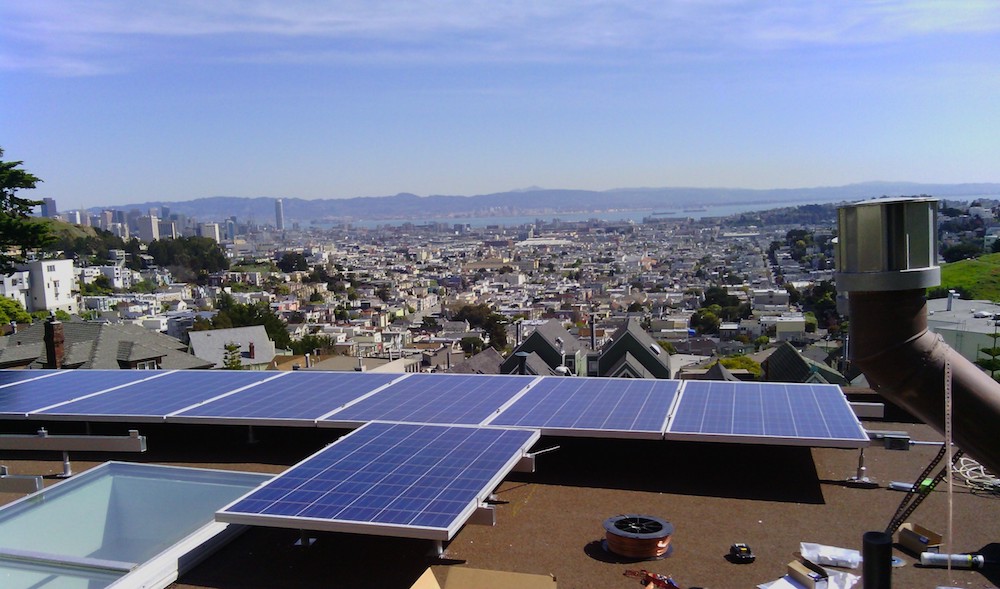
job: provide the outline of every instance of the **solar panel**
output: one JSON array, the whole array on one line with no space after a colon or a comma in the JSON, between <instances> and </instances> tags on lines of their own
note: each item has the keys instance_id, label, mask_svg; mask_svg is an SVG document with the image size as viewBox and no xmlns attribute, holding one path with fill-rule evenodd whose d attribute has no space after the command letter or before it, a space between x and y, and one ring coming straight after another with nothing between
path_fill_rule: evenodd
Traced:
<instances>
[{"instance_id":1,"label":"solar panel","mask_svg":"<svg viewBox=\"0 0 1000 589\"><path fill-rule=\"evenodd\" d=\"M529 389L509 407L489 421L490 425L540 428L545 434L661 438L669 410L679 386L679 381L647 379L545 377Z\"/></svg>"},{"instance_id":2,"label":"solar panel","mask_svg":"<svg viewBox=\"0 0 1000 589\"><path fill-rule=\"evenodd\" d=\"M200 422L211 420L232 423L261 424L276 422L287 425L294 421L305 421L307 425L358 398L401 377L397 374L334 372L295 371L285 373L280 377L169 416L169 420L177 422Z\"/></svg>"},{"instance_id":3,"label":"solar panel","mask_svg":"<svg viewBox=\"0 0 1000 589\"><path fill-rule=\"evenodd\" d=\"M349 532L442 540L449 540L538 438L538 431L472 427L387 423L377 422L363 426L216 513L216 521L286 528Z\"/></svg>"},{"instance_id":4,"label":"solar panel","mask_svg":"<svg viewBox=\"0 0 1000 589\"><path fill-rule=\"evenodd\" d=\"M533 381L535 377L496 375L414 374L326 418L326 423L353 426L366 422L380 420L419 423L455 424L480 424L492 415L521 390Z\"/></svg>"},{"instance_id":5,"label":"solar panel","mask_svg":"<svg viewBox=\"0 0 1000 589\"><path fill-rule=\"evenodd\" d=\"M58 370L29 370L20 369L16 370L0 370L0 389L19 382L32 379L59 374Z\"/></svg>"},{"instance_id":6,"label":"solar panel","mask_svg":"<svg viewBox=\"0 0 1000 589\"><path fill-rule=\"evenodd\" d=\"M31 417L60 419L119 420L162 420L167 414L186 408L228 392L277 376L280 373L259 371L207 371L193 370L163 373L159 377L32 413ZM119 373L129 373L138 374L151 371L107 371L106 374Z\"/></svg>"},{"instance_id":7,"label":"solar panel","mask_svg":"<svg viewBox=\"0 0 1000 589\"><path fill-rule=\"evenodd\" d=\"M61 403L77 399L101 391L142 380L159 374L151 371L117 370L72 370L50 371L20 370L16 372L34 373L37 378L12 382L0 389L0 414L25 415Z\"/></svg>"},{"instance_id":8,"label":"solar panel","mask_svg":"<svg viewBox=\"0 0 1000 589\"><path fill-rule=\"evenodd\" d=\"M854 448L868 446L869 439L839 387L832 385L763 383L739 383L715 381L686 381L666 431L667 439L693 439L697 440L821 446Z\"/></svg>"}]
</instances>

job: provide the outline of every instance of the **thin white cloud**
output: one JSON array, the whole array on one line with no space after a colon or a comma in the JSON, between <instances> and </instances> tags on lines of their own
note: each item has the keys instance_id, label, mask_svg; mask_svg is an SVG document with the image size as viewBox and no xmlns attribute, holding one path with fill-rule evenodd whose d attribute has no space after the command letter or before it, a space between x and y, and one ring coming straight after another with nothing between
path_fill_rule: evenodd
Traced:
<instances>
[{"instance_id":1,"label":"thin white cloud","mask_svg":"<svg viewBox=\"0 0 1000 589\"><path fill-rule=\"evenodd\" d=\"M0 38L10 59L0 62L0 68L41 70L82 75L140 67L148 60L168 60L170 54L190 55L184 48L212 43L202 59L274 62L292 60L318 63L424 61L430 63L515 61L564 61L588 63L629 59L687 59L721 55L738 56L757 51L793 51L803 47L889 44L927 35L993 34L1000 31L1000 4L991 0L924 1L899 0L832 2L825 0L714 0L599 0L561 1L432 0L398 1L354 0L338 2L299 0L133 2L129 0L37 0L0 5ZM182 51L147 51L149 45L181 46Z\"/></svg>"}]
</instances>

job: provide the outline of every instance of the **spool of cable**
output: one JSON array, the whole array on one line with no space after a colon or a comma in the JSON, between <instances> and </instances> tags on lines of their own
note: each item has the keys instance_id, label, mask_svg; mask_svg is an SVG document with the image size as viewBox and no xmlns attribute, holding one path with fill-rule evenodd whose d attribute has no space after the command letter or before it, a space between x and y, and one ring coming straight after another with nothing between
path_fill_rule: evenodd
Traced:
<instances>
[{"instance_id":1,"label":"spool of cable","mask_svg":"<svg viewBox=\"0 0 1000 589\"><path fill-rule=\"evenodd\" d=\"M669 555L672 551L671 539L674 529L673 525L662 519L647 515L630 514L611 517L604 521L603 525L606 531L606 546L608 551L626 558L641 560L662 558Z\"/></svg>"}]
</instances>

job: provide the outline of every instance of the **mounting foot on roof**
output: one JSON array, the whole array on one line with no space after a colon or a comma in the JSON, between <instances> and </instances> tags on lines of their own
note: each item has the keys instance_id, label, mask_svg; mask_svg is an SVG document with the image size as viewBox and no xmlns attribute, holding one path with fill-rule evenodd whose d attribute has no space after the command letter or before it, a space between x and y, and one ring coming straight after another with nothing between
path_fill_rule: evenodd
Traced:
<instances>
[{"instance_id":1,"label":"mounting foot on roof","mask_svg":"<svg viewBox=\"0 0 1000 589\"><path fill-rule=\"evenodd\" d=\"M857 472L855 476L849 478L845 481L845 485L860 488L876 488L879 486L877 482L867 476L866 475L866 471L864 453L864 448L861 448L858 463Z\"/></svg>"},{"instance_id":2,"label":"mounting foot on roof","mask_svg":"<svg viewBox=\"0 0 1000 589\"><path fill-rule=\"evenodd\" d=\"M68 451L62 451L63 461L63 472L56 477L58 478L70 478L73 474Z\"/></svg>"}]
</instances>

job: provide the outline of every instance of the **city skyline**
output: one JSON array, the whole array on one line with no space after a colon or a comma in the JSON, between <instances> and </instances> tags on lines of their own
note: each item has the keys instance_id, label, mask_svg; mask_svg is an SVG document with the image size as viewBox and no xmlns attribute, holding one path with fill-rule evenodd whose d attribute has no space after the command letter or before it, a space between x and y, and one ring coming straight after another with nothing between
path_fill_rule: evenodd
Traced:
<instances>
[{"instance_id":1,"label":"city skyline","mask_svg":"<svg viewBox=\"0 0 1000 589\"><path fill-rule=\"evenodd\" d=\"M602 190L627 186L779 188L837 185L877 180L942 183L997 182L1000 140L994 130L1000 123L1000 5L986 2L710 3L670 2L642 3L398 3L331 6L306 2L211 6L185 2L153 7L113 1L90 7L70 0L53 0L0 6L0 105L5 113L0 136L7 160L19 160L44 181L30 196L54 198L64 210L151 200L187 200L217 195L322 198L416 194L485 194L532 186Z\"/></svg>"}]
</instances>

